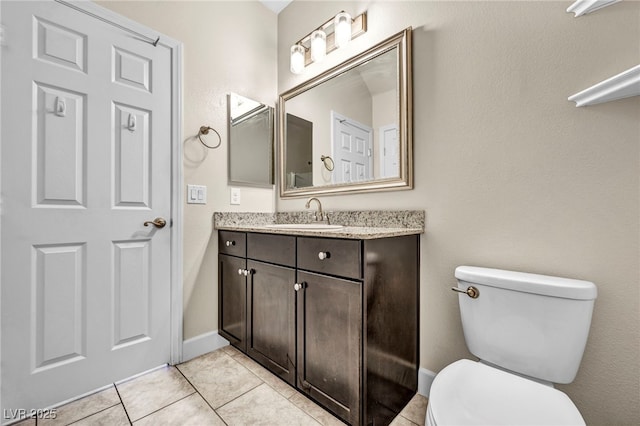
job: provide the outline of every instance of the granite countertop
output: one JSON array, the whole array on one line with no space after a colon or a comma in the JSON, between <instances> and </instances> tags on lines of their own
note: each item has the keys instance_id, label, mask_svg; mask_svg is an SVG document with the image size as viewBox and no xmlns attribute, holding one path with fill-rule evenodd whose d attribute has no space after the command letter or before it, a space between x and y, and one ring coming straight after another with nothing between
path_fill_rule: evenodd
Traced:
<instances>
[{"instance_id":1,"label":"granite countertop","mask_svg":"<svg viewBox=\"0 0 640 426\"><path fill-rule=\"evenodd\" d=\"M279 224L309 224L314 223L311 212L306 211L301 212L253 213L228 213L218 212L214 213L214 229L221 230L303 236L312 236L351 239L373 239L424 233L424 211L353 211L329 212L330 223L344 226L338 229L280 229L269 226Z\"/></svg>"}]
</instances>

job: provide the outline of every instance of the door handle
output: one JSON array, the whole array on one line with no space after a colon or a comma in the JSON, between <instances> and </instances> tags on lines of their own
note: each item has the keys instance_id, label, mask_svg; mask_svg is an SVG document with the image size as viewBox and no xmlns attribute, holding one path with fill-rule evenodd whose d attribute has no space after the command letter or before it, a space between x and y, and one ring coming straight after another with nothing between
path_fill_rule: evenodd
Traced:
<instances>
[{"instance_id":1,"label":"door handle","mask_svg":"<svg viewBox=\"0 0 640 426\"><path fill-rule=\"evenodd\" d=\"M160 217L156 218L152 221L146 221L144 222L144 226L149 226L149 224L151 224L158 228L162 228L166 226L166 220Z\"/></svg>"}]
</instances>

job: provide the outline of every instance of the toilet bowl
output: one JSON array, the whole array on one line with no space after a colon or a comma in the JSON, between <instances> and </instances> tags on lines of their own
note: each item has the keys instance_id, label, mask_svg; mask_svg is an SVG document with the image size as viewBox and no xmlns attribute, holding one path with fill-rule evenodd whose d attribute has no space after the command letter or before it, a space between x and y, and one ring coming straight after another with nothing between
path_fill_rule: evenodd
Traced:
<instances>
[{"instance_id":1,"label":"toilet bowl","mask_svg":"<svg viewBox=\"0 0 640 426\"><path fill-rule=\"evenodd\" d=\"M579 411L566 394L552 387L498 369L479 362L463 359L450 364L439 373L432 384L427 411L426 424L431 426L442 425L559 425L584 425L585 423Z\"/></svg>"},{"instance_id":2,"label":"toilet bowl","mask_svg":"<svg viewBox=\"0 0 640 426\"><path fill-rule=\"evenodd\" d=\"M569 383L574 380L585 348L597 289L592 282L495 269L461 266L456 269L457 287L453 288L459 295L460 310L465 340L470 351L482 361L460 360L447 366L437 374L431 386L425 422L430 425L585 425L584 419L577 408L566 394L554 388L552 383Z\"/></svg>"}]
</instances>

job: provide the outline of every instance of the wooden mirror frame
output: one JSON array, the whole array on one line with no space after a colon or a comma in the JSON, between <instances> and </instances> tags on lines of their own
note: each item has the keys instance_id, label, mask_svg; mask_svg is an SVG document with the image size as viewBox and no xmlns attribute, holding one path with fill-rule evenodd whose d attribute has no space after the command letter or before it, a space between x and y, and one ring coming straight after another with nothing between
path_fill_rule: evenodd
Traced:
<instances>
[{"instance_id":1,"label":"wooden mirror frame","mask_svg":"<svg viewBox=\"0 0 640 426\"><path fill-rule=\"evenodd\" d=\"M324 194L352 193L409 189L413 189L413 136L412 117L413 113L412 90L412 52L411 43L412 29L409 27L362 53L325 72L287 91L279 96L278 111L278 141L279 147L278 158L280 198L290 198ZM364 182L343 183L287 189L286 184L286 102L291 99L378 56L396 48L398 49L397 60L397 87L399 107L398 128L399 152L400 161L398 177L377 179Z\"/></svg>"}]
</instances>

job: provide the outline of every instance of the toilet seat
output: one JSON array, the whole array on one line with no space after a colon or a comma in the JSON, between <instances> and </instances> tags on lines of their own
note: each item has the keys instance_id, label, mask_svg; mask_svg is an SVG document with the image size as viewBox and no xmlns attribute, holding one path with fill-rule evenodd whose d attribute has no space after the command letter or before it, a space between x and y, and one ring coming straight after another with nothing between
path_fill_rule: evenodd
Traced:
<instances>
[{"instance_id":1,"label":"toilet seat","mask_svg":"<svg viewBox=\"0 0 640 426\"><path fill-rule=\"evenodd\" d=\"M427 422L431 425L585 425L584 421L578 410L566 394L556 389L477 362L464 359L455 362L446 367L436 376L430 390Z\"/></svg>"}]
</instances>

